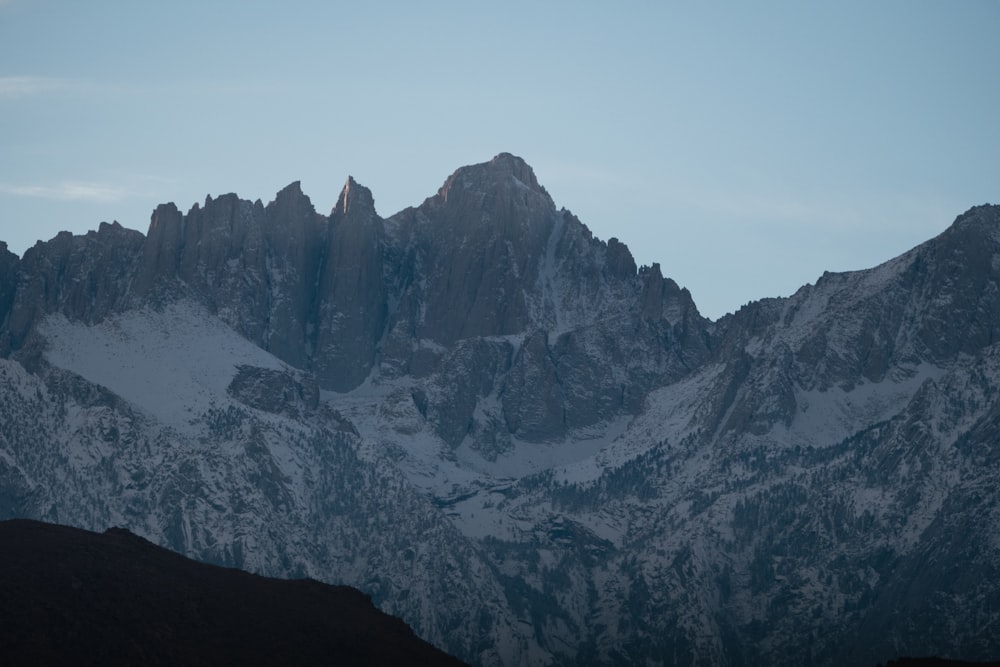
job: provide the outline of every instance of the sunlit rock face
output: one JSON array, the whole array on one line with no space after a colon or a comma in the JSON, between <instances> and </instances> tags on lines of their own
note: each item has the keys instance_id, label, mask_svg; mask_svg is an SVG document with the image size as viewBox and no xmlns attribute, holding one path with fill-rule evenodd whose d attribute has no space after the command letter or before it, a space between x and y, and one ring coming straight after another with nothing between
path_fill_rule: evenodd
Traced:
<instances>
[{"instance_id":1,"label":"sunlit rock face","mask_svg":"<svg viewBox=\"0 0 1000 667\"><path fill-rule=\"evenodd\" d=\"M0 251L0 516L41 518L101 530L117 524L188 555L253 571L355 584L434 643L475 664L875 664L906 654L988 659L999 654L1000 616L981 611L1000 607L997 397L1000 393L1000 207L973 207L938 237L871 270L826 274L787 298L764 299L713 322L701 317L689 293L667 277L671 267L637 266L624 241L596 239L572 213L556 206L523 159L503 153L489 162L460 168L425 202L383 219L369 190L349 178L329 216L318 213L295 182L266 205L227 195L207 199L184 214L171 203L156 208L146 236L111 224L84 236L60 235L18 257Z\"/></svg>"}]
</instances>

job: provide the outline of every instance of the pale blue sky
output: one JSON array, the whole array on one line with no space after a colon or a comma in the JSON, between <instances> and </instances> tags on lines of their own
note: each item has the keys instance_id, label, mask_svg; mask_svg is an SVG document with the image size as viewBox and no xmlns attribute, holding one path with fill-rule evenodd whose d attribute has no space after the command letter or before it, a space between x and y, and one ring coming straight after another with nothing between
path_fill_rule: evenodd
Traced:
<instances>
[{"instance_id":1,"label":"pale blue sky","mask_svg":"<svg viewBox=\"0 0 1000 667\"><path fill-rule=\"evenodd\" d=\"M183 211L209 194L233 193L267 202L286 184L299 179L319 211L329 212L348 174L372 189L378 212L386 217L433 194L453 169L508 151L524 157L558 204L572 210L601 239L618 236L642 264L660 262L664 274L690 289L703 314L715 318L757 298L787 295L825 271L871 267L937 234L970 205L1000 201L1000 0L705 3L683 2L312 2L0 0L0 237L17 253L65 228L79 234L111 219L144 232L155 204L174 200Z\"/></svg>"}]
</instances>

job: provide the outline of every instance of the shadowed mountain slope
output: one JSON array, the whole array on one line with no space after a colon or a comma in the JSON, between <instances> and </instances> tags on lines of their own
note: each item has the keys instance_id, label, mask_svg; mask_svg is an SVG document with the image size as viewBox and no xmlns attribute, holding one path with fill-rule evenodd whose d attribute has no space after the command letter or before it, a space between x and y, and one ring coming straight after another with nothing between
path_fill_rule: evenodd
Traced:
<instances>
[{"instance_id":1,"label":"shadowed mountain slope","mask_svg":"<svg viewBox=\"0 0 1000 667\"><path fill-rule=\"evenodd\" d=\"M322 665L390 665L413 664L456 666L463 664L417 638L403 622L378 611L367 597L353 588L327 585L311 580L276 580L196 562L156 546L122 529L112 529L102 534L26 520L0 521L0 662L6 665L244 665L249 664Z\"/></svg>"}]
</instances>

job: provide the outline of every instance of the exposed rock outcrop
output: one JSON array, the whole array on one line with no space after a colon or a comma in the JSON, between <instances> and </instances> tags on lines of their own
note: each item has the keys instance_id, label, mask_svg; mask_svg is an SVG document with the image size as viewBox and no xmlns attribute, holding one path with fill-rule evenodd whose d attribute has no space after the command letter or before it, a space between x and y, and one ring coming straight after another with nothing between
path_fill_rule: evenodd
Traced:
<instances>
[{"instance_id":1,"label":"exposed rock outcrop","mask_svg":"<svg viewBox=\"0 0 1000 667\"><path fill-rule=\"evenodd\" d=\"M318 283L315 344L312 364L322 386L339 391L347 391L361 384L376 364L377 350L385 329L390 300L384 274L388 268L383 263L383 225L376 213L371 192L350 178L342 191L336 206L329 217L326 238L326 250L322 256Z\"/></svg>"},{"instance_id":2,"label":"exposed rock outcrop","mask_svg":"<svg viewBox=\"0 0 1000 667\"><path fill-rule=\"evenodd\" d=\"M305 374L294 375L289 372L244 365L238 367L237 372L228 388L228 393L246 405L275 414L282 414L295 418L317 409L319 405L319 390L313 377Z\"/></svg>"},{"instance_id":3,"label":"exposed rock outcrop","mask_svg":"<svg viewBox=\"0 0 1000 667\"><path fill-rule=\"evenodd\" d=\"M0 240L0 357L9 354L10 348L8 320L17 288L19 259L17 255L9 251L6 243Z\"/></svg>"},{"instance_id":4,"label":"exposed rock outcrop","mask_svg":"<svg viewBox=\"0 0 1000 667\"><path fill-rule=\"evenodd\" d=\"M16 268L16 278L5 284L16 285L12 296L8 293L6 297L10 309L1 339L6 339L11 350L23 345L32 328L45 313L60 312L70 318L90 323L96 322L124 306L139 259L144 240L142 234L124 228L117 223L102 223L97 230L78 237L64 231L48 242L40 242L26 251Z\"/></svg>"}]
</instances>

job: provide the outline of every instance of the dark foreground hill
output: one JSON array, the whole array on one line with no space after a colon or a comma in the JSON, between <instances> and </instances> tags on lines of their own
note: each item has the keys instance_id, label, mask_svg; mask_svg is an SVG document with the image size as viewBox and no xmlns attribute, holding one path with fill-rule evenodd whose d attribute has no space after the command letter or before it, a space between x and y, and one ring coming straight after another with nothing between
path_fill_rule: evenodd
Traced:
<instances>
[{"instance_id":1,"label":"dark foreground hill","mask_svg":"<svg viewBox=\"0 0 1000 667\"><path fill-rule=\"evenodd\" d=\"M326 585L313 580L278 580L196 562L157 546L120 528L101 533L25 520L0 521L0 663L7 665L73 664L128 665L215 665L238 664L329 665L459 665L463 664L416 637L406 624L377 610L364 594L352 588Z\"/></svg>"},{"instance_id":2,"label":"dark foreground hill","mask_svg":"<svg viewBox=\"0 0 1000 667\"><path fill-rule=\"evenodd\" d=\"M890 661L885 663L885 667L997 667L1000 663L995 661L987 662L972 662L957 660L952 660L934 657L918 658L905 657L899 659ZM879 667L882 667L881 662Z\"/></svg>"}]
</instances>

